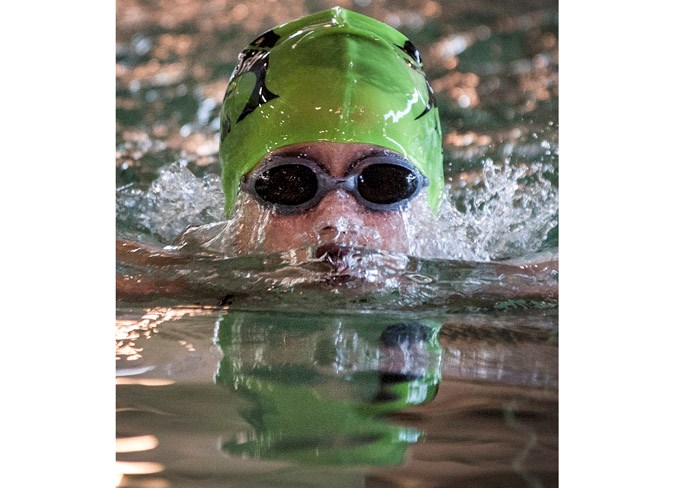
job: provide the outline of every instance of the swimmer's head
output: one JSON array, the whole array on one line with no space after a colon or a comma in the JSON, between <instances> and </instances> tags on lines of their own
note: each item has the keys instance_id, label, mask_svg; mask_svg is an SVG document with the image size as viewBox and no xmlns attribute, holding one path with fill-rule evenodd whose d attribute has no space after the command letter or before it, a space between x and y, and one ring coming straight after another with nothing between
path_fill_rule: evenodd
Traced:
<instances>
[{"instance_id":1,"label":"swimmer's head","mask_svg":"<svg viewBox=\"0 0 677 488\"><path fill-rule=\"evenodd\" d=\"M398 31L376 20L341 8L336 7L274 28L259 36L240 55L226 92L221 113L221 135L220 156L227 214L231 214L243 178L270 154L288 146L320 142L370 145L401 156L425 178L425 186L418 189L427 194L428 205L435 211L438 207L444 185L440 121L432 90L423 72L419 53L410 41Z\"/></svg>"}]
</instances>

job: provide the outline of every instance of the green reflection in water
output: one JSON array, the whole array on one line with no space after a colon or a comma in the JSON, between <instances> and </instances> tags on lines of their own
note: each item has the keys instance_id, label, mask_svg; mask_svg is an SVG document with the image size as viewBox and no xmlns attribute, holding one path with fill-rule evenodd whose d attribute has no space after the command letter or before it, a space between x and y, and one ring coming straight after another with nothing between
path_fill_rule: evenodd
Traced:
<instances>
[{"instance_id":1,"label":"green reflection in water","mask_svg":"<svg viewBox=\"0 0 677 488\"><path fill-rule=\"evenodd\" d=\"M222 441L222 450L228 454L263 459L287 460L310 464L355 465L395 465L401 463L407 446L423 439L424 433L418 429L397 425L388 420L386 415L430 402L436 395L440 380L441 349L437 339L441 324L430 321L413 321L364 315L326 317L279 314L229 313L218 320L216 339L224 354L215 380L247 400L248 407L240 412L252 428Z\"/></svg>"}]
</instances>

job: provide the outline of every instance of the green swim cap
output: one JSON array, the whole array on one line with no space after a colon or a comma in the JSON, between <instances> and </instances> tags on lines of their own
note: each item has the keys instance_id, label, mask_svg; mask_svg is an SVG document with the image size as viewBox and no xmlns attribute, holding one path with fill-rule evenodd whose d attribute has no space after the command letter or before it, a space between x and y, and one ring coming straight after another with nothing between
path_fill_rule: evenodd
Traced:
<instances>
[{"instance_id":1,"label":"green swim cap","mask_svg":"<svg viewBox=\"0 0 677 488\"><path fill-rule=\"evenodd\" d=\"M439 114L431 88L425 76L418 51L403 34L381 22L338 7L279 26L259 36L239 56L239 62L230 79L222 107L220 157L227 215L231 214L242 177L254 168L260 160L274 150L291 144L321 141L372 144L400 153L429 178L428 200L432 210L437 210L444 185Z\"/></svg>"}]
</instances>

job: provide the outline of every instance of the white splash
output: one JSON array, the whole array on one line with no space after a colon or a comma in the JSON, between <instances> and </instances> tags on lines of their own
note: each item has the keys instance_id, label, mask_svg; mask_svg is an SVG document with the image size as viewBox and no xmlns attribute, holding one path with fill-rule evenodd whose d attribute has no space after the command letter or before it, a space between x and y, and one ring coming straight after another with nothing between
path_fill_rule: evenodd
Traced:
<instances>
[{"instance_id":1,"label":"white splash","mask_svg":"<svg viewBox=\"0 0 677 488\"><path fill-rule=\"evenodd\" d=\"M552 166L541 163L512 165L508 158L500 166L487 158L480 172L462 175L445 189L440 210L435 216L423 198L411 204L403 213L408 239L409 255L423 258L468 261L487 261L521 256L540 250L548 235L558 222L558 190L545 175L556 173ZM250 196L239 194L232 220L223 221L223 194L218 175L208 175L200 180L178 162L163 168L146 192L131 187L118 190L118 221L131 221L165 241L192 253L207 251L232 256L258 252L271 211L262 211L254 225L259 232L252 234L251 242L237 243L236 237L243 224L243 209Z\"/></svg>"},{"instance_id":2,"label":"white splash","mask_svg":"<svg viewBox=\"0 0 677 488\"><path fill-rule=\"evenodd\" d=\"M513 166L508 159L499 167L490 159L486 159L481 173L465 178L456 185L447 187L438 214L434 215L425 203L419 201L413 211L404 213L410 242L410 255L426 258L438 258L469 261L486 261L518 256L538 251L548 236L548 232L558 224L558 190L544 175L555 171L552 166L538 163Z\"/></svg>"}]
</instances>

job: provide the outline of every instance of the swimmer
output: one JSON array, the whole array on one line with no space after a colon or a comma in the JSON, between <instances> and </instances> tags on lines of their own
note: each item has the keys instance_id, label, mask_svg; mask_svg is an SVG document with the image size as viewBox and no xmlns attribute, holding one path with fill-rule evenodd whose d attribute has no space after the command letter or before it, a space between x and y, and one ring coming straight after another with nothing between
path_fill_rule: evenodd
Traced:
<instances>
[{"instance_id":1,"label":"swimmer","mask_svg":"<svg viewBox=\"0 0 677 488\"><path fill-rule=\"evenodd\" d=\"M414 244L407 232L407 220L422 210L438 213L444 189L441 124L434 94L423 70L420 54L409 39L388 25L337 6L273 28L253 40L241 54L227 87L220 116L220 157L226 216L238 225L228 228L235 254L280 253L305 248L314 250L313 259L324 259L336 271L349 272L346 257L362 248L411 255ZM118 259L136 264L161 266L187 257L170 252L119 241ZM118 291L122 296L157 294L149 289L164 287L170 293L185 286L176 279L168 282L128 280L118 277ZM538 277L557 269L556 261L519 266L505 265L505 276L526 274ZM557 296L552 286L546 290L528 290L528 295ZM499 285L498 295L506 293Z\"/></svg>"},{"instance_id":2,"label":"swimmer","mask_svg":"<svg viewBox=\"0 0 677 488\"><path fill-rule=\"evenodd\" d=\"M222 108L220 157L227 215L232 216L236 200L241 197L241 223L235 243L240 250L271 253L315 245L318 256L331 249L335 252L358 247L405 253L411 250L403 216L417 200L437 211L444 186L440 119L433 92L423 71L420 55L410 40L396 30L374 19L337 7L274 28L258 37L242 52L227 89Z\"/></svg>"}]
</instances>

